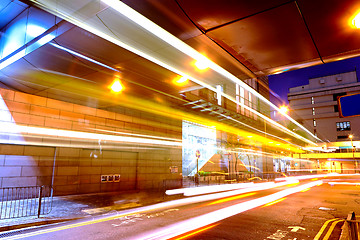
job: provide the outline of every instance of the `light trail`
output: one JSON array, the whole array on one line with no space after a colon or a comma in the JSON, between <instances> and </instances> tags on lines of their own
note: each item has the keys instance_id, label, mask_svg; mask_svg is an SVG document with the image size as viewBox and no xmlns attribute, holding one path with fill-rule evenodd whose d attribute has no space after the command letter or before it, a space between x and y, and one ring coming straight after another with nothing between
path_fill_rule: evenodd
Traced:
<instances>
[{"instance_id":1,"label":"light trail","mask_svg":"<svg viewBox=\"0 0 360 240\"><path fill-rule=\"evenodd\" d=\"M360 182L328 182L328 184L332 186L337 185L351 185L360 186Z\"/></svg>"},{"instance_id":2,"label":"light trail","mask_svg":"<svg viewBox=\"0 0 360 240\"><path fill-rule=\"evenodd\" d=\"M122 2L115 0L101 0L105 3L125 17L150 33L170 46L195 60L205 61L213 71L218 73L221 76L241 86L271 107L279 112L279 108L252 88L232 74L204 56L194 49L179 39ZM51 1L41 0L30 0L35 3L36 3L38 7L43 8L67 21L76 25L98 36L148 60L170 71L186 78L214 92L217 92L216 88L205 82L198 79L190 74L186 73L177 66L169 65L165 59L158 59L143 49L141 49L133 44L127 43L125 39L118 39L118 37L111 36L98 26L94 26L83 20L78 17L71 16L67 11L61 8L58 4ZM224 93L221 93L222 96L246 109L251 112L290 135L310 144L317 145L317 144L297 134L263 114L238 101L232 97ZM306 132L315 139L322 141L310 131L301 125L288 115L283 115L288 119Z\"/></svg>"},{"instance_id":3,"label":"light trail","mask_svg":"<svg viewBox=\"0 0 360 240\"><path fill-rule=\"evenodd\" d=\"M291 179L296 180L302 180L318 178L323 178L331 176L336 176L339 174L335 173L330 173L328 174L320 174L308 175L296 176L286 177L276 178L275 181L286 181Z\"/></svg>"},{"instance_id":4,"label":"light trail","mask_svg":"<svg viewBox=\"0 0 360 240\"><path fill-rule=\"evenodd\" d=\"M193 232L177 238L173 240L181 240L194 235L207 230L212 228L218 225L219 224L216 224L206 227L203 228Z\"/></svg>"},{"instance_id":5,"label":"light trail","mask_svg":"<svg viewBox=\"0 0 360 240\"><path fill-rule=\"evenodd\" d=\"M53 136L53 137L69 139L73 138L78 139L105 140L117 142L133 143L146 144L152 144L170 146L182 146L182 143L179 141L170 141L160 140L145 138L132 137L111 135L85 132L66 130L38 127L19 125L15 125L11 123L2 122L0 125L3 129L7 129L3 132L8 133L17 134L22 133L39 135L48 136Z\"/></svg>"},{"instance_id":6,"label":"light trail","mask_svg":"<svg viewBox=\"0 0 360 240\"><path fill-rule=\"evenodd\" d=\"M273 188L287 185L289 182L279 182L281 183L268 182L268 183L257 186L250 188L232 191L201 196L192 197L188 198L175 200L167 202L164 202L152 205L129 210L125 211L120 214L116 214L112 216L105 217L101 217L95 220L90 220L78 223L71 224L64 226L56 227L49 229L32 232L6 238L4 239L18 239L22 238L35 236L68 229L104 222L135 214L162 209L165 208L169 208L195 203L224 198L241 194L254 191L259 191Z\"/></svg>"},{"instance_id":7,"label":"light trail","mask_svg":"<svg viewBox=\"0 0 360 240\"><path fill-rule=\"evenodd\" d=\"M208 206L217 204L226 202L235 200L239 199L244 198L255 195L256 193L257 192L253 192L245 194L244 194L231 197L226 198L211 202L212 203L206 204Z\"/></svg>"},{"instance_id":8,"label":"light trail","mask_svg":"<svg viewBox=\"0 0 360 240\"><path fill-rule=\"evenodd\" d=\"M299 192L304 189L309 188L322 184L322 180L314 182L308 183L294 188L286 189L276 193L267 196L252 200L244 202L206 214L168 226L157 231L151 232L147 234L142 235L139 239L147 240L162 239L166 239L173 238L177 236L203 227L212 224L240 213L263 205L285 197L295 193Z\"/></svg>"},{"instance_id":9,"label":"light trail","mask_svg":"<svg viewBox=\"0 0 360 240\"><path fill-rule=\"evenodd\" d=\"M262 207L266 207L271 206L280 202L284 201L286 198L286 197L282 198L281 198L274 201L268 203L262 206Z\"/></svg>"},{"instance_id":10,"label":"light trail","mask_svg":"<svg viewBox=\"0 0 360 240\"><path fill-rule=\"evenodd\" d=\"M203 194L218 192L225 191L233 190L243 188L250 187L254 187L254 183L240 183L238 184L220 185L206 186L190 188L184 188L167 190L165 193L168 195L183 194L186 196L200 195Z\"/></svg>"}]
</instances>

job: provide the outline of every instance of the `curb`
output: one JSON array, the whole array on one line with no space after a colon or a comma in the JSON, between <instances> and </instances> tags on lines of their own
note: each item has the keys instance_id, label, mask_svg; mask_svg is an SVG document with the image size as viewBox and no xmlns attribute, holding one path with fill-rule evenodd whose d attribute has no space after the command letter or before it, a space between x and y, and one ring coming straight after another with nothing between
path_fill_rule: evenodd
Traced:
<instances>
[{"instance_id":1,"label":"curb","mask_svg":"<svg viewBox=\"0 0 360 240\"><path fill-rule=\"evenodd\" d=\"M37 222L27 223L16 225L12 225L1 227L0 228L0 239L4 233L1 232L17 230L26 228L43 226L44 225L54 224L63 222L81 219L86 218L84 217L78 217L76 218L58 219L50 220L46 220Z\"/></svg>"}]
</instances>

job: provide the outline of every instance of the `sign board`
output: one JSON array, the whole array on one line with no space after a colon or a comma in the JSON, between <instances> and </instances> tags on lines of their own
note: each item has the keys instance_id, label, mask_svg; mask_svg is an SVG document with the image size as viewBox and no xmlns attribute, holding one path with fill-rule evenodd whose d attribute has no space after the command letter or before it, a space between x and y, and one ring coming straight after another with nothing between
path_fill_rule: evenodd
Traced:
<instances>
[{"instance_id":1,"label":"sign board","mask_svg":"<svg viewBox=\"0 0 360 240\"><path fill-rule=\"evenodd\" d=\"M340 117L345 117L360 116L360 94L353 94L351 95L347 95L339 97L338 100L339 111Z\"/></svg>"},{"instance_id":2,"label":"sign board","mask_svg":"<svg viewBox=\"0 0 360 240\"><path fill-rule=\"evenodd\" d=\"M199 159L200 157L200 151L198 150L196 150L196 158Z\"/></svg>"},{"instance_id":3,"label":"sign board","mask_svg":"<svg viewBox=\"0 0 360 240\"><path fill-rule=\"evenodd\" d=\"M101 175L101 182L120 182L120 174L111 174L109 175Z\"/></svg>"},{"instance_id":4,"label":"sign board","mask_svg":"<svg viewBox=\"0 0 360 240\"><path fill-rule=\"evenodd\" d=\"M170 168L170 172L173 173L178 173L178 167L176 166L171 166Z\"/></svg>"}]
</instances>

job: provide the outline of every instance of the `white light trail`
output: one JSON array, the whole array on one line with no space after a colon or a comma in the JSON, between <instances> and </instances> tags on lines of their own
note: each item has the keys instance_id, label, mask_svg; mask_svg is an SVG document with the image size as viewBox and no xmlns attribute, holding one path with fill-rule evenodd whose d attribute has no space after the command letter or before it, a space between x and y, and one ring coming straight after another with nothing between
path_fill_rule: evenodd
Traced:
<instances>
[{"instance_id":1,"label":"white light trail","mask_svg":"<svg viewBox=\"0 0 360 240\"><path fill-rule=\"evenodd\" d=\"M241 203L209 213L187 220L166 227L151 233L139 237L144 240L163 239L167 239L175 237L180 235L222 220L233 216L240 213L263 205L285 197L303 190L309 188L320 185L324 182L321 181L315 181L310 183L288 189L283 190L279 192L263 197Z\"/></svg>"},{"instance_id":2,"label":"white light trail","mask_svg":"<svg viewBox=\"0 0 360 240\"><path fill-rule=\"evenodd\" d=\"M170 146L182 146L181 141L170 141L142 138L122 136L119 136L103 134L84 132L74 131L68 130L54 129L38 127L18 125L15 125L12 123L1 122L0 125L2 128L3 133L16 134L31 134L45 136L60 137L68 139L74 138L77 139L105 140L117 142L133 143L146 144L152 144Z\"/></svg>"},{"instance_id":3,"label":"white light trail","mask_svg":"<svg viewBox=\"0 0 360 240\"><path fill-rule=\"evenodd\" d=\"M206 186L189 188L173 189L165 191L167 195L184 194L184 196L188 196L199 195L209 193L210 193L233 190L241 188L254 187L254 183L253 182L249 183L244 183L234 184L220 185Z\"/></svg>"},{"instance_id":4,"label":"white light trail","mask_svg":"<svg viewBox=\"0 0 360 240\"><path fill-rule=\"evenodd\" d=\"M175 48L180 51L196 60L206 61L208 63L209 67L223 76L246 89L270 106L279 111L278 107L273 104L260 94L236 77L215 63L206 58L194 49L154 23L120 1L114 0L101 0L118 12L148 31ZM191 80L196 83L214 92L218 91L214 87L193 77L188 74L181 71L175 67L168 64L163 60L160 60L118 39L107 34L101 30L89 25L80 19L72 17L65 11L60 11L58 4L51 5L51 1L41 0L31 0L40 6L68 21L94 34L142 57L181 76ZM252 112L287 133L310 144L316 145L317 144L295 133L264 115L227 95L223 93L223 96ZM287 115L284 116L317 140L322 141L312 133Z\"/></svg>"},{"instance_id":5,"label":"white light trail","mask_svg":"<svg viewBox=\"0 0 360 240\"><path fill-rule=\"evenodd\" d=\"M101 0L105 3L129 19L170 45L187 55L198 61L205 62L212 69L228 79L244 88L276 110L280 112L280 109L259 93L232 74L221 67L217 64L210 60L205 57L197 51L179 39L156 24L139 13L120 1L116 0ZM285 117L299 127L305 131L317 140L323 141L320 139L311 132L288 115L284 114ZM276 125L280 125L283 130L294 135L294 133L288 129L262 114L259 115L257 111L255 111L257 115L270 122ZM248 107L240 102L238 103L244 107ZM210 89L217 93L217 89ZM237 102L237 101L231 98L230 100ZM311 144L315 144L312 141ZM300 136L296 134L299 138Z\"/></svg>"},{"instance_id":6,"label":"white light trail","mask_svg":"<svg viewBox=\"0 0 360 240\"><path fill-rule=\"evenodd\" d=\"M56 227L45 230L41 230L29 233L24 233L20 235L8 237L4 239L17 239L29 237L53 232L63 230L84 226L96 223L104 222L116 219L123 216L157 210L165 208L180 206L194 203L201 202L223 198L237 195L248 192L264 190L276 187L284 186L292 182L284 182L278 183L270 182L262 184L253 184L257 185L252 188L245 189L232 191L223 193L219 193L202 196L193 197L164 202L148 206L127 210L115 215L104 217L99 218L94 220L90 220L78 223L71 224L64 226ZM310 187L307 185L300 190L308 188ZM265 202L260 205L267 203ZM252 200L248 202L255 201ZM268 201L270 202L274 200Z\"/></svg>"},{"instance_id":7,"label":"white light trail","mask_svg":"<svg viewBox=\"0 0 360 240\"><path fill-rule=\"evenodd\" d=\"M328 182L328 184L332 186L335 185L351 185L360 186L360 182Z\"/></svg>"}]
</instances>

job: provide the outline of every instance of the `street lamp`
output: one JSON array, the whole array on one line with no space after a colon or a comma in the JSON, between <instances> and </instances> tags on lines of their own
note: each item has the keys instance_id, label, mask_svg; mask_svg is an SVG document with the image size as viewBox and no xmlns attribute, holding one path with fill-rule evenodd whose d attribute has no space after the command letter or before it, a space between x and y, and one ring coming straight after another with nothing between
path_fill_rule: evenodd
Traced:
<instances>
[{"instance_id":1,"label":"street lamp","mask_svg":"<svg viewBox=\"0 0 360 240\"><path fill-rule=\"evenodd\" d=\"M351 142L352 150L352 156L355 167L355 170L354 170L356 174L357 166L357 162L355 162L354 155L354 147L353 142L352 138L353 140L353 135L351 134L347 137L350 138Z\"/></svg>"},{"instance_id":2,"label":"street lamp","mask_svg":"<svg viewBox=\"0 0 360 240\"><path fill-rule=\"evenodd\" d=\"M287 106L284 105L279 107L279 112L284 115L286 115L288 113L289 109Z\"/></svg>"}]
</instances>

